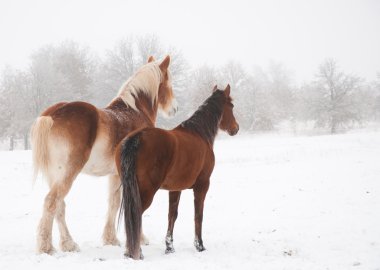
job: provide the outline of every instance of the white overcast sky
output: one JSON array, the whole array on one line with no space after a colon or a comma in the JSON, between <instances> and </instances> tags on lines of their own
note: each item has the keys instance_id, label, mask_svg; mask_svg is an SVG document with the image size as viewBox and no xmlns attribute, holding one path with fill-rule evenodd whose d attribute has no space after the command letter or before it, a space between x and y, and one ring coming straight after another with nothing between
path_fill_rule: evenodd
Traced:
<instances>
[{"instance_id":1,"label":"white overcast sky","mask_svg":"<svg viewBox=\"0 0 380 270\"><path fill-rule=\"evenodd\" d=\"M230 60L241 61L247 68L256 65L265 67L271 61L280 62L293 71L298 81L310 79L316 72L319 64L327 57L334 57L346 72L353 72L372 81L380 70L380 0L268 0L256 1L252 0L214 1L201 0L183 1L166 0L146 1L108 0L104 1L88 0L0 0L0 69L7 64L20 68L27 67L30 53L40 47L52 43L57 44L65 40L74 40L100 53L111 48L116 41L130 34L156 34L163 43L172 45L181 50L191 65L195 66L205 63L218 66Z\"/></svg>"}]
</instances>

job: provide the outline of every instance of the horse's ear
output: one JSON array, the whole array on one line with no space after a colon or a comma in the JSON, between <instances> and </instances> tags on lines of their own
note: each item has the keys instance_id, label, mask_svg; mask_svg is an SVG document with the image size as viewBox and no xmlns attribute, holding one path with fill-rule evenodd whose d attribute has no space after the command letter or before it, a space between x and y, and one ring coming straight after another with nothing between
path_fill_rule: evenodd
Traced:
<instances>
[{"instance_id":1,"label":"horse's ear","mask_svg":"<svg viewBox=\"0 0 380 270\"><path fill-rule=\"evenodd\" d=\"M167 55L164 60L163 60L159 66L162 71L166 71L168 69L170 62L170 57L171 56Z\"/></svg>"},{"instance_id":2,"label":"horse's ear","mask_svg":"<svg viewBox=\"0 0 380 270\"><path fill-rule=\"evenodd\" d=\"M215 85L212 91L213 92L215 92L217 89L217 85Z\"/></svg>"},{"instance_id":3,"label":"horse's ear","mask_svg":"<svg viewBox=\"0 0 380 270\"><path fill-rule=\"evenodd\" d=\"M227 97L230 96L230 85L228 84L224 91L224 92Z\"/></svg>"},{"instance_id":4,"label":"horse's ear","mask_svg":"<svg viewBox=\"0 0 380 270\"><path fill-rule=\"evenodd\" d=\"M148 63L150 63L156 60L154 58L153 56L149 56L148 61Z\"/></svg>"}]
</instances>

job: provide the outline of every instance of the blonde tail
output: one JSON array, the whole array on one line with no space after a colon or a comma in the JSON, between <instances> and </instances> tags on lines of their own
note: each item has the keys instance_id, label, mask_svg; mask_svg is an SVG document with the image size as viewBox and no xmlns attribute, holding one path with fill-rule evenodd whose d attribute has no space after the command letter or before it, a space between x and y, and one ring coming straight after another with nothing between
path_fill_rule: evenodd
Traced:
<instances>
[{"instance_id":1,"label":"blonde tail","mask_svg":"<svg viewBox=\"0 0 380 270\"><path fill-rule=\"evenodd\" d=\"M47 171L49 161L48 142L48 137L49 133L54 121L50 116L42 116L37 118L31 129L31 139L33 159L33 166L34 170L33 177L33 184L34 184L38 175L40 170L44 175Z\"/></svg>"}]
</instances>

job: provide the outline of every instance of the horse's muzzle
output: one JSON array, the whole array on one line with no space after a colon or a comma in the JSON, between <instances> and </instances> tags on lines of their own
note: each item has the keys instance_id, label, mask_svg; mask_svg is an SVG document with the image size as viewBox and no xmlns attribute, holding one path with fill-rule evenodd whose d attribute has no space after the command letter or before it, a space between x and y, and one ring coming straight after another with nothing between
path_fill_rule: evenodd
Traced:
<instances>
[{"instance_id":1,"label":"horse's muzzle","mask_svg":"<svg viewBox=\"0 0 380 270\"><path fill-rule=\"evenodd\" d=\"M228 130L228 134L231 136L233 136L237 134L239 130L239 125L237 125L234 129L230 130Z\"/></svg>"},{"instance_id":2,"label":"horse's muzzle","mask_svg":"<svg viewBox=\"0 0 380 270\"><path fill-rule=\"evenodd\" d=\"M173 117L176 113L178 110L178 104L176 99L175 98L172 102L170 110L167 113L167 114L169 117Z\"/></svg>"},{"instance_id":3,"label":"horse's muzzle","mask_svg":"<svg viewBox=\"0 0 380 270\"><path fill-rule=\"evenodd\" d=\"M178 110L178 106L174 106L176 107L172 107L168 113L168 117L169 116L171 117L175 115Z\"/></svg>"}]
</instances>

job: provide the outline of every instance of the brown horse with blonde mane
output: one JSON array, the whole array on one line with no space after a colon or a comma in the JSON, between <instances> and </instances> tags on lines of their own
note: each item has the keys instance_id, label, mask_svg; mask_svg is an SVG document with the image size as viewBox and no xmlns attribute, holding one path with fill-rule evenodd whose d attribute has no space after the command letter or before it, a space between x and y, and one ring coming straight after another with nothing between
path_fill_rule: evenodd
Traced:
<instances>
[{"instance_id":1,"label":"brown horse with blonde mane","mask_svg":"<svg viewBox=\"0 0 380 270\"><path fill-rule=\"evenodd\" d=\"M151 56L147 63L143 66L122 86L118 94L105 109L101 109L84 102L61 102L46 109L36 121L32 129L32 138L33 160L36 178L39 170L47 179L50 190L45 198L42 217L37 230L37 252L51 254L55 250L52 244L52 229L54 217L58 225L60 236L60 246L63 251L79 251L78 245L73 241L66 224L65 217L65 204L64 199L70 190L73 182L80 172L97 176L103 176L110 175L109 182L109 203L106 223L103 234L103 244L119 245L116 235L115 220L120 204L121 196L120 187L121 183L114 164L114 155L116 147L127 134L134 130L146 127L154 127L158 109L169 115L174 115L178 107L173 94L169 69L170 57L168 56L161 62L156 62Z\"/></svg>"},{"instance_id":2,"label":"brown horse with blonde mane","mask_svg":"<svg viewBox=\"0 0 380 270\"><path fill-rule=\"evenodd\" d=\"M208 190L215 161L213 149L213 145L218 129L226 131L232 136L238 132L239 127L233 114L233 107L229 84L224 91L214 88L213 93L193 115L174 129L169 131L156 128L149 128L131 133L118 147L115 155L116 165L122 181L123 189L121 212L124 211L125 228L127 239L126 246L127 250L126 256L136 259L143 259L140 244L140 236L142 228L142 214L150 205L157 190L161 188L169 191L169 205L168 226L166 238L166 253L174 253L173 242L173 231L178 209L181 191L185 189L193 189L194 195L195 219L195 238L194 245L199 252L205 250L202 239L202 225L204 201Z\"/></svg>"}]
</instances>

